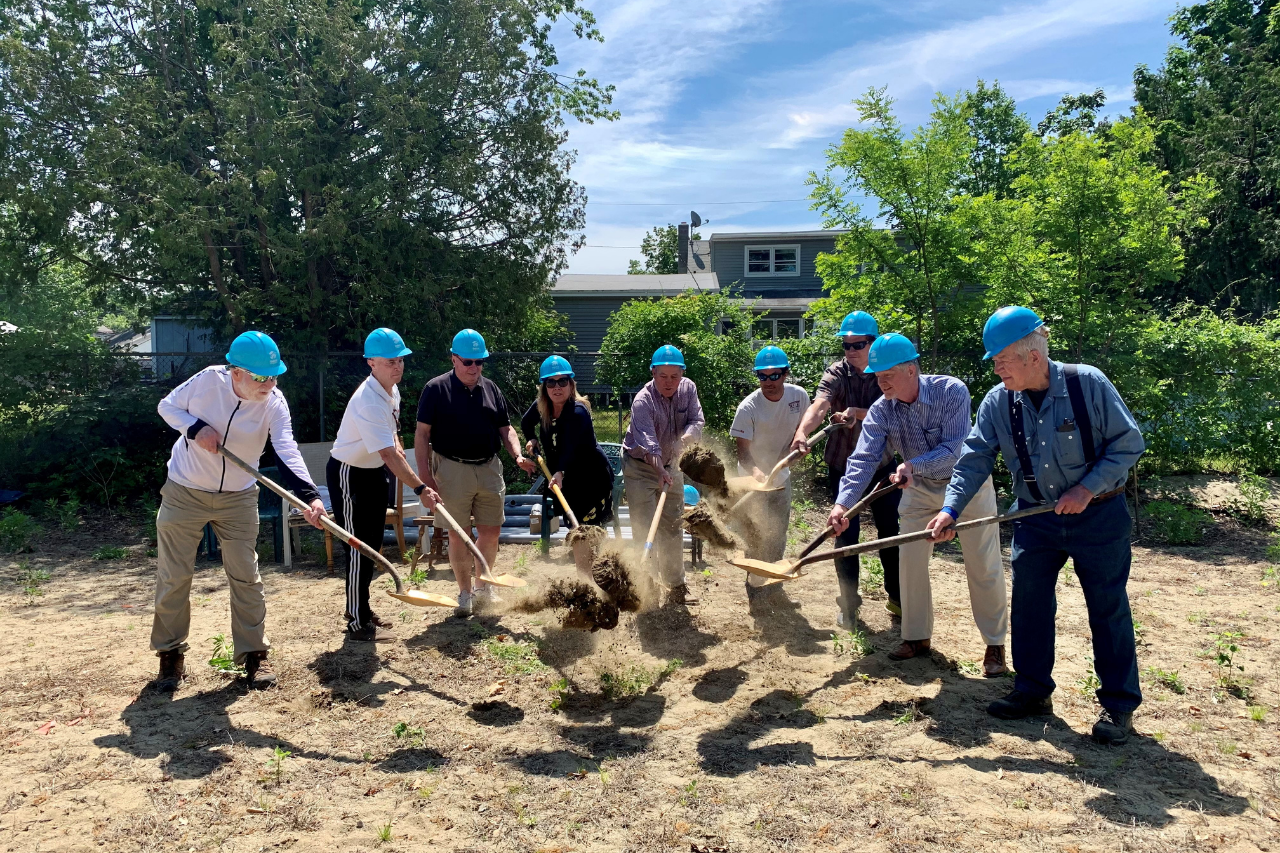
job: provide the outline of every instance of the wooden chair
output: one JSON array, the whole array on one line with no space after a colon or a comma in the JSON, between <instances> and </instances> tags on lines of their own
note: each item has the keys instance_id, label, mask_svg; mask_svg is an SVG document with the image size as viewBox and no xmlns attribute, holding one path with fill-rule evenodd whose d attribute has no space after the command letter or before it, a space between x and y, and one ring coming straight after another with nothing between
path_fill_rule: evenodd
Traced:
<instances>
[{"instance_id":1,"label":"wooden chair","mask_svg":"<svg viewBox=\"0 0 1280 853\"><path fill-rule=\"evenodd\" d=\"M398 479L393 479L393 486L396 490L395 506L387 508L387 524L394 527L395 532L402 560L407 552L404 527L406 518L415 518L423 508L420 501L407 484L401 484ZM412 448L406 448L405 453L410 468L417 474L417 465Z\"/></svg>"},{"instance_id":2,"label":"wooden chair","mask_svg":"<svg viewBox=\"0 0 1280 853\"><path fill-rule=\"evenodd\" d=\"M326 483L326 470L333 442L299 443L299 450L307 470L314 483L323 487ZM289 527L292 538L292 544L296 547L300 547L300 531L310 526L300 513L294 512L289 515ZM334 575L333 545L332 534L326 529L324 533L328 575ZM291 563L288 544L286 546L286 566Z\"/></svg>"}]
</instances>

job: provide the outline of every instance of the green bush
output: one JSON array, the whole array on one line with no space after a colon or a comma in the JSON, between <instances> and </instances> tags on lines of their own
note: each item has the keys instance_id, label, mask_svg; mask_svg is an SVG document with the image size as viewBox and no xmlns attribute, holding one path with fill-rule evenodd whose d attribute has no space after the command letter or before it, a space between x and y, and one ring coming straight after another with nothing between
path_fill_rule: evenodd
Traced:
<instances>
[{"instance_id":1,"label":"green bush","mask_svg":"<svg viewBox=\"0 0 1280 853\"><path fill-rule=\"evenodd\" d=\"M12 507L7 507L0 514L0 550L11 553L30 550L32 537L40 530L39 524L29 516Z\"/></svg>"},{"instance_id":2,"label":"green bush","mask_svg":"<svg viewBox=\"0 0 1280 853\"><path fill-rule=\"evenodd\" d=\"M1212 517L1203 510L1178 504L1165 500L1156 500L1142 506L1144 528L1149 526L1156 541L1169 545L1196 545L1202 542L1206 531L1212 523Z\"/></svg>"}]
</instances>

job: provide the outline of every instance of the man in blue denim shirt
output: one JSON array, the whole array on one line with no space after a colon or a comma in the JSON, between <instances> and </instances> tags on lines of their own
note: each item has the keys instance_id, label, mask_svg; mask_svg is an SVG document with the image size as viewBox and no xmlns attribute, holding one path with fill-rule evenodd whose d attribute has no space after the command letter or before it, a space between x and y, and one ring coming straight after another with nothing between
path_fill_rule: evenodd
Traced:
<instances>
[{"instance_id":1,"label":"man in blue denim shirt","mask_svg":"<svg viewBox=\"0 0 1280 853\"><path fill-rule=\"evenodd\" d=\"M1126 588L1131 562L1131 519L1122 493L1128 473L1145 448L1139 427L1111 382L1098 369L1085 365L1066 366L1047 357L1048 329L1033 311L1012 305L993 314L983 331L984 344L1002 381L986 395L955 467L942 510L929 525L939 542L955 536L950 526L993 470L996 454L1001 453L1011 472L1019 508L1056 500L1056 512L1019 519L1013 524L1011 627L1016 678L1013 692L988 706L988 713L1004 719L1018 719L1052 711L1057 575L1070 556L1085 597L1092 638L1095 670L1102 686L1096 693L1103 710L1092 731L1095 741L1123 744L1132 728L1132 714L1141 701L1132 619ZM1078 375L1081 412L1073 405L1069 378L1072 371Z\"/></svg>"}]
</instances>

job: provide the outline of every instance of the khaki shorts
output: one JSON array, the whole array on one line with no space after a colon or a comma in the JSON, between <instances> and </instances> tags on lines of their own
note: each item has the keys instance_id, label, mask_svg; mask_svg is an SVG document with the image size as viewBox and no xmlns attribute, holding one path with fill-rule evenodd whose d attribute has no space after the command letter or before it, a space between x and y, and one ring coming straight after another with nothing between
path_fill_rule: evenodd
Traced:
<instances>
[{"instance_id":1,"label":"khaki shorts","mask_svg":"<svg viewBox=\"0 0 1280 853\"><path fill-rule=\"evenodd\" d=\"M431 460L431 472L437 483L438 491L447 511L462 525L466 527L468 516L472 517L476 526L489 526L500 527L504 520L505 485L501 461L496 456L485 464L470 464L453 461L433 452Z\"/></svg>"}]
</instances>

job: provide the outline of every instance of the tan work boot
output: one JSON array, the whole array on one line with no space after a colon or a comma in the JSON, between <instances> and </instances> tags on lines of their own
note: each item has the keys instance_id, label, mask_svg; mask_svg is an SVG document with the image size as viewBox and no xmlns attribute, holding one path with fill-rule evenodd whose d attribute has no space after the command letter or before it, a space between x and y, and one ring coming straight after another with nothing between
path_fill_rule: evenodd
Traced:
<instances>
[{"instance_id":1,"label":"tan work boot","mask_svg":"<svg viewBox=\"0 0 1280 853\"><path fill-rule=\"evenodd\" d=\"M261 689L273 686L277 683L277 677L267 659L268 651L257 651L248 653L245 660L246 679L250 687Z\"/></svg>"},{"instance_id":2,"label":"tan work boot","mask_svg":"<svg viewBox=\"0 0 1280 853\"><path fill-rule=\"evenodd\" d=\"M181 683L185 678L185 657L182 651L170 651L158 652L160 662L159 673L153 684L156 689L166 692L172 692L178 689Z\"/></svg>"}]
</instances>

